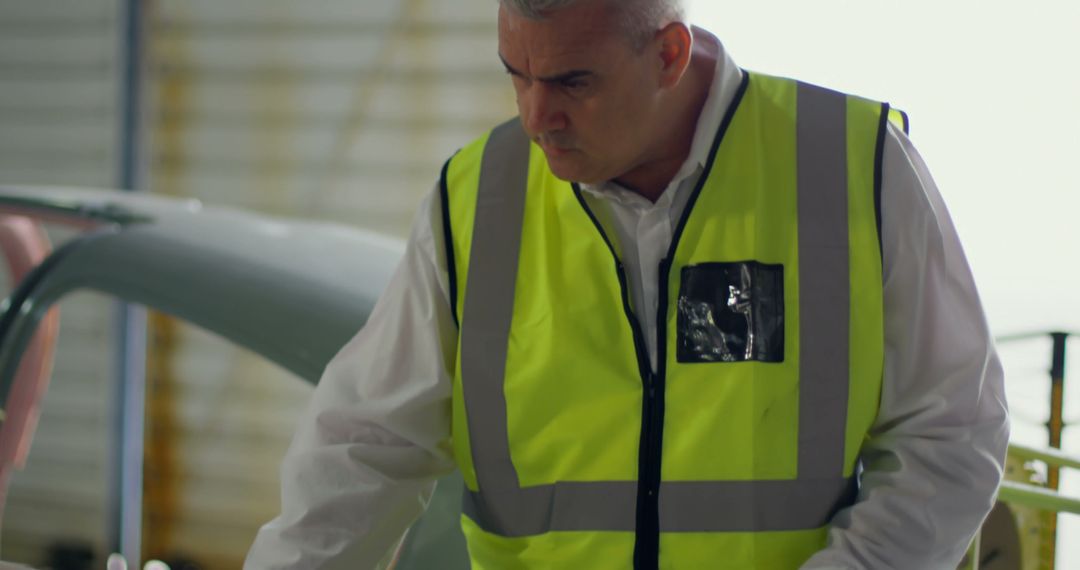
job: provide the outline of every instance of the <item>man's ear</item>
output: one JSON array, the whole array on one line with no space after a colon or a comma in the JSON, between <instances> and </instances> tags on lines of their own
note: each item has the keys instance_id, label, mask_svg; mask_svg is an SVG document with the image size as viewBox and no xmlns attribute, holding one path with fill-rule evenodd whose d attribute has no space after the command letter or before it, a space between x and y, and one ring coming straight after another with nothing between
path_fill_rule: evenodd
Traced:
<instances>
[{"instance_id":1,"label":"man's ear","mask_svg":"<svg viewBox=\"0 0 1080 570\"><path fill-rule=\"evenodd\" d=\"M660 78L660 87L672 87L680 81L689 65L693 42L691 31L686 24L679 22L672 22L657 32L655 38L658 46L661 63Z\"/></svg>"}]
</instances>

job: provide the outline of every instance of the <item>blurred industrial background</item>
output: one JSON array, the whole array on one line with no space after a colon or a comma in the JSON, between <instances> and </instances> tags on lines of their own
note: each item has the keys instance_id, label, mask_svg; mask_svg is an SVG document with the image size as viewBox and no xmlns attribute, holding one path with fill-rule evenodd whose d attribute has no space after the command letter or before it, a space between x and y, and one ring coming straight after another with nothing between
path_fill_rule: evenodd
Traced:
<instances>
[{"instance_id":1,"label":"blurred industrial background","mask_svg":"<svg viewBox=\"0 0 1080 570\"><path fill-rule=\"evenodd\" d=\"M142 3L144 144L139 184L150 192L275 214L340 221L403 237L420 200L432 188L443 161L462 144L513 113L513 100L495 53L495 12L491 0L366 2L351 0L160 0ZM255 532L278 508L277 466L310 388L279 368L202 331L157 313L148 318L147 407L143 550L146 557L192 559L203 568L238 568ZM132 3L120 0L0 0L0 180L5 183L117 187L122 169L125 21ZM99 568L112 545L114 454L116 307L104 296L83 293L63 302L58 358L27 468L14 476L0 540L2 559L44 566L88 548Z\"/></svg>"},{"instance_id":2,"label":"blurred industrial background","mask_svg":"<svg viewBox=\"0 0 1080 570\"><path fill-rule=\"evenodd\" d=\"M495 54L495 0L307 0L0 0L0 183L120 187L127 182L145 191L279 215L335 221L404 237L420 199L433 187L440 165L456 148L514 113L513 96ZM146 426L141 545L144 557L191 561L190 568L237 569L258 527L278 511L278 464L311 389L285 371L210 334L160 314L148 315ZM63 302L58 358L27 468L14 476L0 534L0 558L40 566L101 568L106 554L117 547L116 511L119 492L116 456L118 308L110 298L82 292ZM1017 253L1006 228L976 236L980 198L950 192L965 182L947 172L938 177L967 245L996 333L1044 329L1061 307L1047 309L1017 301L1022 286L995 289L985 281L1023 280L1022 271L996 264L1001 252ZM1027 443L1045 445L1051 345L1048 337L1003 346L1019 436ZM944 121L921 115L917 96L898 102L914 115L915 138L931 164L958 141L918 134ZM125 121L130 84L125 65L134 48L142 71L136 128ZM995 99L962 117L972 125L991 122L982 112L1006 107ZM897 69L899 83L931 80L910 69ZM1066 431L1065 448L1080 453L1080 434ZM1075 388L1065 418L1080 421ZM981 248L973 237L1001 240L1000 246ZM1057 320L1080 330L1080 313ZM1056 146L1042 156L1069 156ZM1079 281L1067 274L1056 277L1075 286ZM790 48L775 59L791 60ZM134 13L137 35L127 25Z\"/></svg>"}]
</instances>

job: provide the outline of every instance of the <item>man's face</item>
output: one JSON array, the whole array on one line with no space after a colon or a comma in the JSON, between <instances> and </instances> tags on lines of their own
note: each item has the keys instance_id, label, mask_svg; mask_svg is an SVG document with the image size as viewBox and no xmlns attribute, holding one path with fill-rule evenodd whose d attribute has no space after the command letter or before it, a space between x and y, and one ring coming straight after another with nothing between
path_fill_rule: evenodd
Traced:
<instances>
[{"instance_id":1,"label":"man's face","mask_svg":"<svg viewBox=\"0 0 1080 570\"><path fill-rule=\"evenodd\" d=\"M587 0L576 5L553 12L545 19L535 22L501 6L499 17L499 54L512 78L521 119L526 132L543 149L553 173L561 179L587 183L597 183L617 178L649 160L648 150L653 138L661 62L651 45L637 51L619 24L607 0Z\"/></svg>"}]
</instances>

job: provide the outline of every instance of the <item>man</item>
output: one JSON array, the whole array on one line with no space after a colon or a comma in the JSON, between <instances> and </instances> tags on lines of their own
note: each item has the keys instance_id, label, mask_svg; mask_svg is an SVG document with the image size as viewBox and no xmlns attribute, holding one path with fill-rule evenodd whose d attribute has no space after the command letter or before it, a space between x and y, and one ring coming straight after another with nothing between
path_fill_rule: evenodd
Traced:
<instances>
[{"instance_id":1,"label":"man","mask_svg":"<svg viewBox=\"0 0 1080 570\"><path fill-rule=\"evenodd\" d=\"M330 364L283 466L283 514L260 531L247 568L316 568L347 547L373 568L420 511L433 479L458 467L466 480L463 524L474 568L690 568L921 569L954 567L993 501L1009 436L1000 367L958 239L927 169L885 105L738 69L713 35L684 24L678 0L501 0L498 49L517 94L520 117L465 147L449 161L411 236L406 258L365 329Z\"/></svg>"}]
</instances>

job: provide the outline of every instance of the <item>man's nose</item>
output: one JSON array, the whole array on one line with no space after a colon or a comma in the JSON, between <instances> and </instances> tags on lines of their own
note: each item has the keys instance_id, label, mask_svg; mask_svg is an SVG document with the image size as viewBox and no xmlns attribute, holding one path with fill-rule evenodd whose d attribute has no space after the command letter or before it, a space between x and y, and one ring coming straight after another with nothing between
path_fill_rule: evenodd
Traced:
<instances>
[{"instance_id":1,"label":"man's nose","mask_svg":"<svg viewBox=\"0 0 1080 570\"><path fill-rule=\"evenodd\" d=\"M534 81L519 98L519 111L522 115L526 130L534 136L564 129L567 125L567 117L559 102L558 94L549 86L539 81Z\"/></svg>"}]
</instances>

